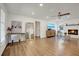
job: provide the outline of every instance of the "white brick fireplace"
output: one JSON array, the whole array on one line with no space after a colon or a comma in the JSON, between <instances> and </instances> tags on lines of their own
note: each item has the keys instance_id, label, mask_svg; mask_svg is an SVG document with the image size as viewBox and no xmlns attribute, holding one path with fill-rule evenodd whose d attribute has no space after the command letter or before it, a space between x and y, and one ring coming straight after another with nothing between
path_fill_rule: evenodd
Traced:
<instances>
[{"instance_id":1,"label":"white brick fireplace","mask_svg":"<svg viewBox=\"0 0 79 59\"><path fill-rule=\"evenodd\" d=\"M72 25L70 26L64 26L64 30L67 34L68 35L72 38L79 38L79 30L79 25ZM72 29L70 30L74 29L73 30L78 30L77 33L78 31L78 34L74 35L76 34L68 34L68 30ZM76 24L77 24L77 23L76 22Z\"/></svg>"}]
</instances>

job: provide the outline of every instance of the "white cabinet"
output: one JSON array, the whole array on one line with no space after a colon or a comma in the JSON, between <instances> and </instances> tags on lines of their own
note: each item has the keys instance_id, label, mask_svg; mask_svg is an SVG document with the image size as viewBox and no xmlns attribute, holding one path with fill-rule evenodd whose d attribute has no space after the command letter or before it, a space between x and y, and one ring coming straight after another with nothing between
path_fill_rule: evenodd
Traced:
<instances>
[{"instance_id":1,"label":"white cabinet","mask_svg":"<svg viewBox=\"0 0 79 59\"><path fill-rule=\"evenodd\" d=\"M21 41L25 41L25 33L9 33L8 35L9 43L12 43L12 41L15 42L19 42L19 39Z\"/></svg>"}]
</instances>

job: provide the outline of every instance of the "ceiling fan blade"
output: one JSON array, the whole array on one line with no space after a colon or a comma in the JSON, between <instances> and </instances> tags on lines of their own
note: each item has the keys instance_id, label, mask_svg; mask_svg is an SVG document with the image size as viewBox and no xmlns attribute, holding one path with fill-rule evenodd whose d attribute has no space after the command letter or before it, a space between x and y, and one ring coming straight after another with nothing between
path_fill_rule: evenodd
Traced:
<instances>
[{"instance_id":1,"label":"ceiling fan blade","mask_svg":"<svg viewBox=\"0 0 79 59\"><path fill-rule=\"evenodd\" d=\"M70 15L70 13L66 13L62 14L57 15L60 16Z\"/></svg>"},{"instance_id":2,"label":"ceiling fan blade","mask_svg":"<svg viewBox=\"0 0 79 59\"><path fill-rule=\"evenodd\" d=\"M60 11L57 16L49 16L49 18L51 18L55 17L62 18L60 16L70 15L70 13L66 13L62 14L61 13Z\"/></svg>"}]
</instances>

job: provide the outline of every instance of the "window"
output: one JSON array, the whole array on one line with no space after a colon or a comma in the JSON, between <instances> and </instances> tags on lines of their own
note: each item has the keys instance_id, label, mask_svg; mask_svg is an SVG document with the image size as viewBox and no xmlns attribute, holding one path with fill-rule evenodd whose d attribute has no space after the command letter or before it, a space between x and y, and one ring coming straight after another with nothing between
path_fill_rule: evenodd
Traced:
<instances>
[{"instance_id":1,"label":"window","mask_svg":"<svg viewBox=\"0 0 79 59\"><path fill-rule=\"evenodd\" d=\"M0 15L1 13L0 17L1 16L0 20L1 18L0 23L0 41L3 42L1 41L5 40L5 12L1 9L0 13L1 11Z\"/></svg>"},{"instance_id":2,"label":"window","mask_svg":"<svg viewBox=\"0 0 79 59\"><path fill-rule=\"evenodd\" d=\"M48 29L56 29L57 27L57 25L52 23L48 23Z\"/></svg>"},{"instance_id":3,"label":"window","mask_svg":"<svg viewBox=\"0 0 79 59\"><path fill-rule=\"evenodd\" d=\"M0 43L1 41L1 8L0 10Z\"/></svg>"}]
</instances>

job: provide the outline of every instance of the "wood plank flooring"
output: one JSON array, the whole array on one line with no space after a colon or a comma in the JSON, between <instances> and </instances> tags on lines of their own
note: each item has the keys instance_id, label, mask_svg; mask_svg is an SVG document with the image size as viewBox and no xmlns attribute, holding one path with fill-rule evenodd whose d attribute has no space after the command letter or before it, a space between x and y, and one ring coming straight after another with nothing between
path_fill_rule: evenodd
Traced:
<instances>
[{"instance_id":1,"label":"wood plank flooring","mask_svg":"<svg viewBox=\"0 0 79 59\"><path fill-rule=\"evenodd\" d=\"M10 45L8 45L3 54L3 56L79 56L79 40L74 40L76 39L72 40L69 41L56 38L46 38L44 39L39 39L31 40L27 40L24 42L18 43L14 43L12 47L11 43Z\"/></svg>"}]
</instances>

